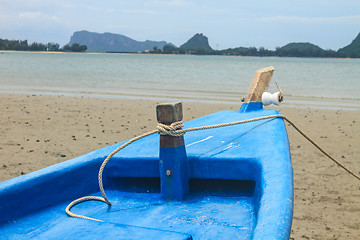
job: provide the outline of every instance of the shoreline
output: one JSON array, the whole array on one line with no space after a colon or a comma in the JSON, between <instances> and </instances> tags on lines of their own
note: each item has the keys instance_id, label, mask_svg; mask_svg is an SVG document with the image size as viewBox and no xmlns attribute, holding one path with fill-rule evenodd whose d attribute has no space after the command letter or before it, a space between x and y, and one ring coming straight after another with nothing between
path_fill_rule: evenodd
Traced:
<instances>
[{"instance_id":1,"label":"shoreline","mask_svg":"<svg viewBox=\"0 0 360 240\"><path fill-rule=\"evenodd\" d=\"M97 98L27 94L10 94L0 93L1 106L0 129L2 136L0 143L0 182L15 177L61 162L71 159L97 149L126 140L155 128L156 124L155 108L159 101L137 99ZM289 126L288 131L294 174L294 190L295 194L293 223L290 239L360 239L360 203L359 182L324 156ZM359 111L329 110L323 110L306 108L272 107L287 116L336 159L357 173L360 173L360 127L360 115ZM241 104L218 104L183 102L184 121L186 121L223 110L239 110Z\"/></svg>"},{"instance_id":2,"label":"shoreline","mask_svg":"<svg viewBox=\"0 0 360 240\"><path fill-rule=\"evenodd\" d=\"M0 54L11 53L36 53L53 54L121 54L125 55L136 54L143 54L141 53L121 53L101 52L80 52L62 51L29 51L19 50L21 51L13 50L0 50Z\"/></svg>"},{"instance_id":3,"label":"shoreline","mask_svg":"<svg viewBox=\"0 0 360 240\"><path fill-rule=\"evenodd\" d=\"M207 97L195 98L195 96L170 96L153 93L154 94L134 93L108 92L73 91L42 90L30 89L28 90L0 90L0 94L36 95L53 96L60 96L94 98L119 99L137 100L136 99L155 101L180 101L192 103L222 104L241 104L240 97L242 95L246 96L246 93L238 93L240 94L229 93L228 99L226 94L216 98ZM296 96L284 94L285 100L281 105L281 107L290 108L306 108L328 110L360 111L360 98L332 98L308 96Z\"/></svg>"},{"instance_id":4,"label":"shoreline","mask_svg":"<svg viewBox=\"0 0 360 240\"><path fill-rule=\"evenodd\" d=\"M249 57L270 58L277 58L302 59L343 59L356 60L360 60L360 58L356 57L355 58L347 57L302 57L280 56L256 56L248 55L250 56L242 55L237 55L215 54L176 54L170 53L172 54L158 53L160 54L155 53L133 52L76 52L54 51L27 51L19 50L21 51L13 50L0 50L0 54L5 53L45 53L58 54L56 53L63 54L109 54L130 55L139 55L160 56L204 56L225 57Z\"/></svg>"}]
</instances>

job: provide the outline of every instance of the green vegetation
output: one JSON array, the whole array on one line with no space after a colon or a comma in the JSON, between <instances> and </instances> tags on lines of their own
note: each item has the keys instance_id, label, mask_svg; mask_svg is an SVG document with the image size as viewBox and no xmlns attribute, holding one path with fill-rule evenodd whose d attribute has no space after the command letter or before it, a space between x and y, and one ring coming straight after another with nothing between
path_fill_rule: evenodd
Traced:
<instances>
[{"instance_id":1,"label":"green vegetation","mask_svg":"<svg viewBox=\"0 0 360 240\"><path fill-rule=\"evenodd\" d=\"M20 40L14 40L0 39L0 50L4 50L25 51L61 51L82 52L86 51L87 47L84 45L74 44L70 46L66 45L62 48L61 49L58 43L48 43L46 44L34 42L30 44L29 45L27 40L22 41Z\"/></svg>"},{"instance_id":2,"label":"green vegetation","mask_svg":"<svg viewBox=\"0 0 360 240\"><path fill-rule=\"evenodd\" d=\"M313 44L309 43L290 43L280 48L277 48L275 52L276 56L285 57L338 57L338 53L332 50L324 50L321 48Z\"/></svg>"},{"instance_id":3,"label":"green vegetation","mask_svg":"<svg viewBox=\"0 0 360 240\"><path fill-rule=\"evenodd\" d=\"M208 38L201 33L199 34L200 33L196 34L185 43L179 47L181 50L188 51L199 51L201 50L205 52L210 51L212 51L212 49L209 44L208 42Z\"/></svg>"},{"instance_id":4,"label":"green vegetation","mask_svg":"<svg viewBox=\"0 0 360 240\"><path fill-rule=\"evenodd\" d=\"M166 45L164 46L163 50L155 48L149 53L158 54L181 54L204 55L216 55L239 56L255 56L264 57L268 56L289 57L347 57L347 56L342 55L335 51L331 50L324 50L317 46L310 43L291 43L282 47L278 47L275 51L266 49L263 47L258 48L254 47L244 48L246 47L231 48L223 50L212 50L198 49L186 50Z\"/></svg>"},{"instance_id":5,"label":"green vegetation","mask_svg":"<svg viewBox=\"0 0 360 240\"><path fill-rule=\"evenodd\" d=\"M87 46L85 45L81 45L77 43L72 44L71 46L68 44L63 47L63 51L78 52L85 52L87 50Z\"/></svg>"},{"instance_id":6,"label":"green vegetation","mask_svg":"<svg viewBox=\"0 0 360 240\"><path fill-rule=\"evenodd\" d=\"M282 47L277 47L276 50L269 50L262 47L258 48L254 47L245 47L231 48L223 50L213 50L210 46L207 37L200 33L196 34L185 43L179 47L163 41L159 42L149 41L139 42L122 35L106 33L102 34L92 33L85 31L75 32L71 39L70 43L60 48L58 43L50 43L44 44L35 42L28 45L28 41L0 39L0 50L31 51L54 51L77 52L93 51L108 52L129 52L127 53L137 52L157 54L181 54L204 55L218 55L241 56L256 56L301 57L316 57L325 58L329 57L334 58L360 58L360 32L357 36L350 44L336 51L332 50L325 50L313 44L306 42L294 43L290 43ZM116 51L110 51L99 48L97 50L95 44L103 46L115 40L118 47ZM95 42L91 49L88 49L87 45L81 45L77 42ZM152 48L151 51L146 50Z\"/></svg>"},{"instance_id":7,"label":"green vegetation","mask_svg":"<svg viewBox=\"0 0 360 240\"><path fill-rule=\"evenodd\" d=\"M164 41L152 41L148 40L144 41L137 41L121 34L105 33L100 34L100 33L84 31L78 31L74 32L70 39L69 45L77 43L78 44L87 46L87 51L92 52L110 52L114 53L118 52L142 52L153 49L155 47L162 49L168 43Z\"/></svg>"},{"instance_id":8,"label":"green vegetation","mask_svg":"<svg viewBox=\"0 0 360 240\"><path fill-rule=\"evenodd\" d=\"M262 47L258 49L255 47L251 47L247 48L243 47L240 47L236 48L231 48L224 50L216 51L221 55L242 56L275 56L275 52L264 48L265 47Z\"/></svg>"},{"instance_id":9,"label":"green vegetation","mask_svg":"<svg viewBox=\"0 0 360 240\"><path fill-rule=\"evenodd\" d=\"M290 57L314 57L327 58L329 57L334 58L339 57L344 58L348 57L353 58L360 58L360 32L359 35L355 38L351 44L337 51L331 50L325 50L311 43L290 43L282 47L277 47L276 50L269 50L262 47L258 49L255 47L251 47L247 48L245 47L231 48L223 50L212 50L208 43L208 38L201 34L197 34L184 44L178 48L170 45L165 45L162 50L157 48L149 52L156 54L160 53L163 54L182 54L205 55L218 55L241 56L261 56L259 57L267 56Z\"/></svg>"},{"instance_id":10,"label":"green vegetation","mask_svg":"<svg viewBox=\"0 0 360 240\"><path fill-rule=\"evenodd\" d=\"M359 58L360 58L360 33L359 33L356 38L352 41L352 43L348 45L343 48L339 49L338 52L339 53L341 57Z\"/></svg>"},{"instance_id":11,"label":"green vegetation","mask_svg":"<svg viewBox=\"0 0 360 240\"><path fill-rule=\"evenodd\" d=\"M216 52L214 51L213 51L208 42L208 38L202 34L196 34L185 43L179 47L179 48L173 45L168 44L164 45L162 50L157 47L154 47L152 51L150 51L150 53L155 54L185 54L206 55L212 55Z\"/></svg>"}]
</instances>

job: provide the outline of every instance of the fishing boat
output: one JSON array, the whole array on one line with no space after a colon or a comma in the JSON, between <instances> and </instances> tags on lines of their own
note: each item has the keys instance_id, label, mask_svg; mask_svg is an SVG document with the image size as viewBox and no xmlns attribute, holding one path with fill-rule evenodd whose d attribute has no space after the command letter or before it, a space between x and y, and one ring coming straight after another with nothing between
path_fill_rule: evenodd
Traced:
<instances>
[{"instance_id":1,"label":"fishing boat","mask_svg":"<svg viewBox=\"0 0 360 240\"><path fill-rule=\"evenodd\" d=\"M289 239L293 212L293 176L288 137L284 122L279 112L263 108L263 101L277 102L282 100L281 92L263 99L274 70L271 66L257 71L254 76L250 89L238 111L222 111L181 124L182 116L182 103L161 104L157 106L157 118L164 130L158 130L141 138L117 152L120 146L126 145L128 141L103 148L73 159L15 178L0 183L0 225L1 239L172 239L176 240L221 239ZM81 198L88 195L92 196L93 200Z\"/></svg>"}]
</instances>

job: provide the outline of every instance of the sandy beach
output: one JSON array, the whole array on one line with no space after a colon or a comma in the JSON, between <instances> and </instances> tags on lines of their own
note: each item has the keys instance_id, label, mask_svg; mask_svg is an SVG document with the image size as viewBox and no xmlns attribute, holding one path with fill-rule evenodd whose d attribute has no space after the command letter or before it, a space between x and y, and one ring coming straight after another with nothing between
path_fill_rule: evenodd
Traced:
<instances>
[{"instance_id":1,"label":"sandy beach","mask_svg":"<svg viewBox=\"0 0 360 240\"><path fill-rule=\"evenodd\" d=\"M9 94L0 94L1 109L0 122L0 181L4 181L60 162L68 160L94 150L128 139L155 128L157 122L155 113L156 101L101 98L91 98L56 96ZM360 239L360 182L336 165L317 150L293 129L288 127L292 158L294 170L295 202L291 239ZM279 107L278 110L288 117L334 157L358 174L360 174L360 111L337 111L300 108L287 108ZM185 121L222 110L238 110L241 105L194 103L183 103Z\"/></svg>"}]
</instances>

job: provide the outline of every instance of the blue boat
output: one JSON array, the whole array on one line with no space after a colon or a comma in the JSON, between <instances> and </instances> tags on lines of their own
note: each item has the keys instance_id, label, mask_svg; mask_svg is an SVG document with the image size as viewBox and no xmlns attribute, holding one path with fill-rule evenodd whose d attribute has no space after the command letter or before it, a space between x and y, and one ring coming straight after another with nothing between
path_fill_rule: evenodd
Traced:
<instances>
[{"instance_id":1,"label":"blue boat","mask_svg":"<svg viewBox=\"0 0 360 240\"><path fill-rule=\"evenodd\" d=\"M104 168L102 174L98 173L105 158L125 142L97 150L71 160L64 162L21 176L0 183L0 227L1 239L170 239L178 240L219 239L289 239L293 212L293 176L288 137L283 119L279 115L277 111L264 109L261 99L262 93L267 89L274 69L270 67L256 72L248 94L240 109L236 111L222 111L184 123L183 127L177 127L174 132L196 127L214 125L252 119L258 119L246 123L188 132L177 136L161 134L152 134L140 139L113 155ZM156 109L159 122L167 126L174 122L180 121L182 117L181 103L160 104ZM76 199L89 195L94 196L100 199L104 196L99 190L98 175L110 204L105 204L103 200L91 201L82 201L69 207L69 203ZM90 218L85 219L69 216L64 212L67 207L72 213Z\"/></svg>"}]
</instances>

